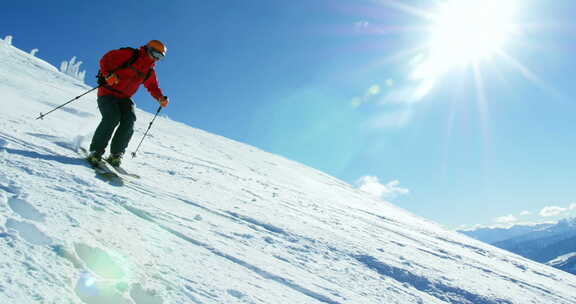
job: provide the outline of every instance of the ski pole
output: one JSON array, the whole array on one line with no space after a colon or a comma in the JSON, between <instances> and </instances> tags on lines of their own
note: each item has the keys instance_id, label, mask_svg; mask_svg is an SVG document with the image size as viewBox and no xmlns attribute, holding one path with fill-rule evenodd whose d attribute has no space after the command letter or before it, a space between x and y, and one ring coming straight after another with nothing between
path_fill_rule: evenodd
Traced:
<instances>
[{"instance_id":1,"label":"ski pole","mask_svg":"<svg viewBox=\"0 0 576 304\"><path fill-rule=\"evenodd\" d=\"M139 149L144 139L147 135L152 125L162 108L160 105L154 117L150 123L148 127L137 148L133 153L132 151L132 157L134 158L136 157L136 153Z\"/></svg>"},{"instance_id":2,"label":"ski pole","mask_svg":"<svg viewBox=\"0 0 576 304\"><path fill-rule=\"evenodd\" d=\"M47 115L63 107L72 102L89 93L99 88L100 86L99 84L98 86L80 95L61 105L53 109L47 113L46 114L40 113L40 116L36 118L36 120L41 119L42 119Z\"/></svg>"}]
</instances>

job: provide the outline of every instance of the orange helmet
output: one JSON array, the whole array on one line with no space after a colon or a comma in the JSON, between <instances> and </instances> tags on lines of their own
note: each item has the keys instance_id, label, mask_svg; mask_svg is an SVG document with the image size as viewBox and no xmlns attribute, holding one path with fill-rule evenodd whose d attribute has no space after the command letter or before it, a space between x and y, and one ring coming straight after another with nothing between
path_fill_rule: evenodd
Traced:
<instances>
[{"instance_id":1,"label":"orange helmet","mask_svg":"<svg viewBox=\"0 0 576 304\"><path fill-rule=\"evenodd\" d=\"M146 45L147 48L149 52L153 57L157 59L161 59L166 55L167 49L167 48L161 41L157 40L150 40Z\"/></svg>"}]
</instances>

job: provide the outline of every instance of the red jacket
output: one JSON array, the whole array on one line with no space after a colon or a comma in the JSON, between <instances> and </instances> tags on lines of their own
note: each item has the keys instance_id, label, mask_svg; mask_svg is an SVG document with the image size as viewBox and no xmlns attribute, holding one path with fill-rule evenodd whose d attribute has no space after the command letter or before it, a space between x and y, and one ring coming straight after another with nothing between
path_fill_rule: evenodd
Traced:
<instances>
[{"instance_id":1,"label":"red jacket","mask_svg":"<svg viewBox=\"0 0 576 304\"><path fill-rule=\"evenodd\" d=\"M158 99L164 96L162 90L159 88L156 73L154 69L155 65L154 59L150 57L144 47L139 48L139 54L138 58L131 66L114 72L119 77L119 82L111 87L114 91L101 86L98 91L98 96L111 95L122 98L130 98L135 94L141 84L143 84L154 98ZM104 55L100 61L100 71L104 76L108 76L110 72L122 65L131 59L133 55L133 51L127 48L125 49L119 49L110 51ZM151 74L146 81L144 81L147 74L151 68Z\"/></svg>"}]
</instances>

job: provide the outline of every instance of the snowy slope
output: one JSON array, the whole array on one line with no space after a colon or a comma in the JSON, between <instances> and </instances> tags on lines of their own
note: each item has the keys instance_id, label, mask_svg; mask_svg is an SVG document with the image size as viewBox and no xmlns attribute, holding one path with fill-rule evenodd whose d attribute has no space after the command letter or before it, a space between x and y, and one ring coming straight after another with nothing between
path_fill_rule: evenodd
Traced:
<instances>
[{"instance_id":1,"label":"snowy slope","mask_svg":"<svg viewBox=\"0 0 576 304\"><path fill-rule=\"evenodd\" d=\"M86 146L98 119L94 93L43 120L33 120L37 115L90 89L46 63L0 41L0 213L0 303L104 303L165 304L182 303L448 303L456 304L537 303L576 303L576 279L572 275L525 259L454 232L360 192L349 185L315 170L246 145L204 132L164 118L157 120L138 157L126 160L126 169L143 175L142 179L127 179L124 185L112 184L97 178L75 152L79 145ZM137 132L129 151L133 150L153 116L138 110Z\"/></svg>"}]
</instances>

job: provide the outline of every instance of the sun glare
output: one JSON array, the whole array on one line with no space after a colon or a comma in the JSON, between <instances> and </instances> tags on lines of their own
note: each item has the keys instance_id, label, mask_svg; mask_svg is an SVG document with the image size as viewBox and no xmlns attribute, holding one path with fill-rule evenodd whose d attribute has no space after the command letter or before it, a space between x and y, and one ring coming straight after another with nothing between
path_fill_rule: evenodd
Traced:
<instances>
[{"instance_id":1,"label":"sun glare","mask_svg":"<svg viewBox=\"0 0 576 304\"><path fill-rule=\"evenodd\" d=\"M413 99L419 100L425 96L434 88L441 77L450 70L459 65L469 66L476 70L480 69L481 61L498 55L506 59L508 57L505 48L519 28L515 21L517 12L516 0L444 0L434 12L426 18L432 21L428 29L430 37L425 46L424 51L416 62L411 78L420 82L414 93Z\"/></svg>"},{"instance_id":2,"label":"sun glare","mask_svg":"<svg viewBox=\"0 0 576 304\"><path fill-rule=\"evenodd\" d=\"M447 0L438 7L438 11L434 14L429 48L431 59L438 61L445 66L450 66L458 64L470 64L500 53L516 29L514 21L516 9L514 0Z\"/></svg>"}]
</instances>

